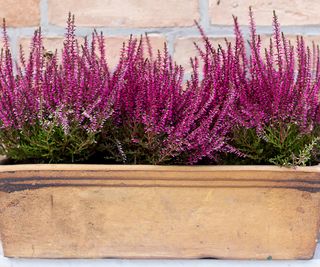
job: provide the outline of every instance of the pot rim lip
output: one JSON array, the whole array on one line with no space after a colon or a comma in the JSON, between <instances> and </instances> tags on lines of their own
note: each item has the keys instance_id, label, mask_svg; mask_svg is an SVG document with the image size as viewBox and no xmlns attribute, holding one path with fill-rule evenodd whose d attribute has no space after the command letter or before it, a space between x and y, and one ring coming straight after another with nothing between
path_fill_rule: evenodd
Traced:
<instances>
[{"instance_id":1,"label":"pot rim lip","mask_svg":"<svg viewBox=\"0 0 320 267\"><path fill-rule=\"evenodd\" d=\"M320 192L320 165L305 167L287 168L276 166L268 166L264 165L258 166L243 165L243 166L164 166L142 165L92 165L70 164L30 164L28 165L4 165L0 166L0 191L9 193L17 191L54 187L144 187L177 187L181 188L190 187L200 188L207 187L229 187L236 188L240 187L263 188L277 188L296 189L308 192Z\"/></svg>"},{"instance_id":2,"label":"pot rim lip","mask_svg":"<svg viewBox=\"0 0 320 267\"><path fill-rule=\"evenodd\" d=\"M311 166L304 166L290 167L270 165L194 165L190 166L186 165L151 165L107 164L72 164L22 164L0 165L0 173L22 171L137 171L137 172L141 171L174 172L221 172L223 171L230 172L242 171L267 172L320 172L320 164Z\"/></svg>"}]
</instances>

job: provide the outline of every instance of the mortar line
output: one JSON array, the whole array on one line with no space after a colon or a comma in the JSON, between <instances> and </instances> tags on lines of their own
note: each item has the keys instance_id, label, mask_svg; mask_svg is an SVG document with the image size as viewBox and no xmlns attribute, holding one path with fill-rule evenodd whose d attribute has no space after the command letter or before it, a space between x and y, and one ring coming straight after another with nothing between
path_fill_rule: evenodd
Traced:
<instances>
[{"instance_id":1,"label":"mortar line","mask_svg":"<svg viewBox=\"0 0 320 267\"><path fill-rule=\"evenodd\" d=\"M44 33L47 33L49 23L48 20L48 0L40 0L40 25Z\"/></svg>"},{"instance_id":2,"label":"mortar line","mask_svg":"<svg viewBox=\"0 0 320 267\"><path fill-rule=\"evenodd\" d=\"M199 0L199 6L200 20L200 24L202 28L206 31L208 30L210 26L209 15L209 1L207 0Z\"/></svg>"},{"instance_id":3,"label":"mortar line","mask_svg":"<svg viewBox=\"0 0 320 267\"><path fill-rule=\"evenodd\" d=\"M176 34L180 36L199 36L198 30L194 27L188 27L182 28L178 27L166 28L119 28L97 27L85 27L77 26L77 34L82 36L90 34L94 28L102 32L107 35L114 36L120 36L134 34L143 34L146 32L150 34ZM320 27L298 26L293 27L289 26L280 27L285 34L304 35L320 35ZM223 26L211 25L204 31L209 35L219 36L222 37L225 35L233 35L233 26ZM48 25L43 24L46 30L45 35L61 36L65 34L65 27L56 26ZM28 27L12 28L8 27L8 31L19 30L25 37L32 36L34 31L37 27ZM268 26L258 26L256 31L260 34L272 34L272 27ZM248 26L241 26L242 32L247 33L248 31Z\"/></svg>"},{"instance_id":4,"label":"mortar line","mask_svg":"<svg viewBox=\"0 0 320 267\"><path fill-rule=\"evenodd\" d=\"M200 35L197 29L194 25L189 26L175 27L144 27L140 28L120 27L116 28L110 27L76 26L76 32L77 36L85 36L90 34L94 28L103 32L106 37L122 36L129 37L130 33L138 36L145 33L162 35L165 37L168 44L168 50L172 56L174 52L174 44L177 38L185 37L186 38L199 37ZM199 22L209 37L229 37L233 36L233 25L221 25L211 24L209 10L209 0L198 0ZM66 31L65 27L51 24L49 21L48 6L48 0L40 0L39 8L40 10L40 24L44 37L63 37ZM12 53L15 58L18 59L19 43L19 39L22 37L32 37L36 27L22 27L16 28L8 27L8 33L11 41ZM287 25L285 26L281 26L281 30L290 35L320 36L320 28L316 25ZM263 26L257 26L257 33L267 35L272 34L272 26ZM240 26L245 37L248 38L249 33L248 26ZM232 17L230 15L230 22L232 21Z\"/></svg>"}]
</instances>

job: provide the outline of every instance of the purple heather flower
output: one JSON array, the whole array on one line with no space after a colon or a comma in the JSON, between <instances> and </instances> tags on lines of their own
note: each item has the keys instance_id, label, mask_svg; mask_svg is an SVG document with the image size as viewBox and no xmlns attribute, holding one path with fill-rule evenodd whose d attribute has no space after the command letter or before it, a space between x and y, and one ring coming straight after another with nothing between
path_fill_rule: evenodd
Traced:
<instances>
[{"instance_id":1,"label":"purple heather flower","mask_svg":"<svg viewBox=\"0 0 320 267\"><path fill-rule=\"evenodd\" d=\"M191 78L184 87L183 78L183 69L172 61L165 44L162 52L158 51L156 57L144 57L145 43L151 56L152 54L149 40L131 38L123 48L120 61L115 73L122 76L125 82L118 88L115 104L113 118L120 127L133 127L133 125L142 125L147 136L155 138L163 136L158 145L161 149L158 164L169 158L176 158L183 154L188 156L188 163L195 163L204 158L216 158L218 153L224 151L228 152L236 150L228 144L228 134L232 126L232 121L229 115L229 110L235 98L235 92L229 85L228 81L231 74L232 57L230 50L226 55L216 50L212 56L215 62L205 65L202 76L200 75L198 58L190 59L193 70ZM137 138L133 137L131 142L136 143ZM201 82L199 76L205 77ZM207 50L211 49L207 42Z\"/></svg>"},{"instance_id":2,"label":"purple heather flower","mask_svg":"<svg viewBox=\"0 0 320 267\"><path fill-rule=\"evenodd\" d=\"M216 159L219 152L238 152L228 142L228 136L236 120L231 116L234 104L238 99L237 89L241 87L246 80L245 69L248 63L244 58L239 59L235 53L244 54L241 41L238 41L239 51L234 51L228 42L226 51L221 48L215 49L201 30L205 43L205 50L199 49L201 59L205 65L200 71L198 58L191 58L192 73L191 78L184 84L184 72L182 67L174 63L165 44L162 52L153 53L148 37L139 39L131 37L121 50L118 65L112 73L109 69L103 34L94 31L91 36L91 40L85 37L84 44L80 46L75 35L74 17L69 15L66 33L61 60L56 50L48 57L43 47L41 30L36 31L33 38L28 61L21 48L20 61L14 72L12 56L9 49L8 36L4 25L4 46L0 58L0 120L2 128L20 130L29 125L38 124L45 128L53 124L62 128L67 135L74 126L95 133L104 127L106 121L110 119L116 127L125 127L133 133L128 139L135 145L142 143L140 137L134 132L137 125L142 126L144 136L149 140L156 141L160 151L156 163L162 163L169 159L187 158L185 163L194 164L205 158ZM125 149L122 145L123 140L115 138L114 142L123 160L127 159ZM248 114L244 112L239 112L240 117ZM307 54L303 62L309 59Z\"/></svg>"},{"instance_id":3,"label":"purple heather flower","mask_svg":"<svg viewBox=\"0 0 320 267\"><path fill-rule=\"evenodd\" d=\"M20 48L20 64L16 65L17 72L14 71L12 56L10 50L5 24L3 28L4 36L4 46L2 50L0 61L0 91L1 95L0 104L0 113L1 127L20 129L27 125L53 119L67 131L71 124L79 125L89 131L95 131L102 127L105 120L111 116L114 93L113 89L119 81L116 76L112 76L107 65L104 51L105 47L103 35L96 32L92 33L92 39L90 45L87 39L82 47L78 44L75 34L74 16L69 15L66 36L62 53L61 64L56 51L48 58L43 47L41 29L36 31L32 40L29 57L26 62L24 52Z\"/></svg>"},{"instance_id":4,"label":"purple heather flower","mask_svg":"<svg viewBox=\"0 0 320 267\"><path fill-rule=\"evenodd\" d=\"M319 48L313 44L313 48L307 47L302 36L297 37L296 45L292 44L280 30L278 19L274 12L273 23L274 32L269 47L262 49L260 36L256 32L252 10L250 8L250 38L249 42L250 52L250 57L247 59L242 55L242 64L238 65L236 75L233 76L235 86L239 96L239 100L234 114L244 127L254 127L260 130L266 125L271 125L277 123L289 123L298 124L302 132L310 132L317 122L319 104L319 70L315 68L319 63ZM235 17L235 31L236 39L235 54L239 55L244 46L244 40L238 26L237 20Z\"/></svg>"}]
</instances>

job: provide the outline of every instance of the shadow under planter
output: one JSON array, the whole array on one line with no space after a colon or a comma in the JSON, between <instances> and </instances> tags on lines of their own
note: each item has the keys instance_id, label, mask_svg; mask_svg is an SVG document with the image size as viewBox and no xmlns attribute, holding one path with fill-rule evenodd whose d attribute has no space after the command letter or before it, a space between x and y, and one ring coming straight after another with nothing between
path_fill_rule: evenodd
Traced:
<instances>
[{"instance_id":1,"label":"shadow under planter","mask_svg":"<svg viewBox=\"0 0 320 267\"><path fill-rule=\"evenodd\" d=\"M0 167L0 231L5 257L60 258L216 258L239 259L308 259L312 257L316 246L320 215L320 166L291 169L272 166L184 166L66 165L8 165Z\"/></svg>"}]
</instances>

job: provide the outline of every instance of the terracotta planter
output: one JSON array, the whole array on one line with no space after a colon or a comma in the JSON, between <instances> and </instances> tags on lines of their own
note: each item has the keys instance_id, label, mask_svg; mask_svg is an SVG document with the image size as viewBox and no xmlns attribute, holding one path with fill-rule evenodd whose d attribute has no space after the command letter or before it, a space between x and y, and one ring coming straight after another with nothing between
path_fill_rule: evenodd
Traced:
<instances>
[{"instance_id":1,"label":"terracotta planter","mask_svg":"<svg viewBox=\"0 0 320 267\"><path fill-rule=\"evenodd\" d=\"M319 166L290 169L271 166L233 166L191 167L92 165L14 165L16 166L0 166L0 232L5 255L9 257L70 258L205 258L256 259L310 259L313 255L319 228L320 198L320 170Z\"/></svg>"}]
</instances>

